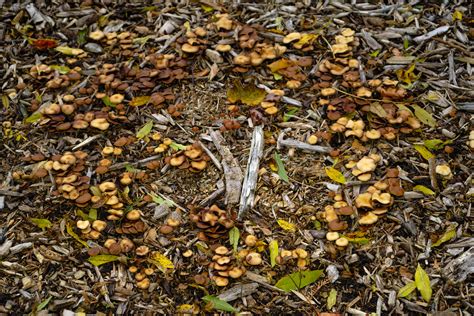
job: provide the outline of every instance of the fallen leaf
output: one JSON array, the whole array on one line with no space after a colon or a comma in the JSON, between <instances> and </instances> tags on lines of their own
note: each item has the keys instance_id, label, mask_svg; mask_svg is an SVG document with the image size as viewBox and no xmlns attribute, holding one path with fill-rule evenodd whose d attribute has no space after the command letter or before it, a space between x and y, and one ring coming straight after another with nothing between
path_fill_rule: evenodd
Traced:
<instances>
[{"instance_id":1,"label":"fallen leaf","mask_svg":"<svg viewBox=\"0 0 474 316\"><path fill-rule=\"evenodd\" d=\"M421 192L426 195L436 195L436 193L430 189L422 185L416 185L416 186L412 188L414 189L412 190Z\"/></svg>"},{"instance_id":2,"label":"fallen leaf","mask_svg":"<svg viewBox=\"0 0 474 316\"><path fill-rule=\"evenodd\" d=\"M335 306L337 298L337 290L333 289L332 288L328 296L327 301L327 306L328 310Z\"/></svg>"},{"instance_id":3,"label":"fallen leaf","mask_svg":"<svg viewBox=\"0 0 474 316\"><path fill-rule=\"evenodd\" d=\"M431 140L426 140L423 142L426 147L431 150L438 150L442 149L447 145L452 143L452 140L449 140L443 141L439 139L433 139Z\"/></svg>"},{"instance_id":4,"label":"fallen leaf","mask_svg":"<svg viewBox=\"0 0 474 316\"><path fill-rule=\"evenodd\" d=\"M35 46L33 47L40 50L44 50L56 47L58 45L58 41L53 39L35 39L31 41L32 46Z\"/></svg>"},{"instance_id":5,"label":"fallen leaf","mask_svg":"<svg viewBox=\"0 0 474 316\"><path fill-rule=\"evenodd\" d=\"M230 243L233 247L234 252L238 251L237 250L238 245L240 236L240 232L238 228L234 226L229 232L229 237Z\"/></svg>"},{"instance_id":6,"label":"fallen leaf","mask_svg":"<svg viewBox=\"0 0 474 316\"><path fill-rule=\"evenodd\" d=\"M284 181L288 183L289 183L289 179L283 163L280 156L278 152L275 152L274 157L275 161L277 165L277 172L280 178Z\"/></svg>"},{"instance_id":7,"label":"fallen leaf","mask_svg":"<svg viewBox=\"0 0 474 316\"><path fill-rule=\"evenodd\" d=\"M40 228L40 229L44 230L47 228L53 227L52 226L53 224L47 219L34 218L30 218L30 221Z\"/></svg>"},{"instance_id":8,"label":"fallen leaf","mask_svg":"<svg viewBox=\"0 0 474 316\"><path fill-rule=\"evenodd\" d=\"M49 296L48 298L44 300L37 306L36 311L38 312L42 310L48 305L52 298L52 296Z\"/></svg>"},{"instance_id":9,"label":"fallen leaf","mask_svg":"<svg viewBox=\"0 0 474 316\"><path fill-rule=\"evenodd\" d=\"M387 113L386 111L379 102L375 102L370 104L369 109L370 112L373 113L382 118L386 118L388 114Z\"/></svg>"},{"instance_id":10,"label":"fallen leaf","mask_svg":"<svg viewBox=\"0 0 474 316\"><path fill-rule=\"evenodd\" d=\"M130 101L129 105L132 106L140 106L145 105L150 101L151 97L149 96L138 96L140 97L135 97Z\"/></svg>"},{"instance_id":11,"label":"fallen leaf","mask_svg":"<svg viewBox=\"0 0 474 316\"><path fill-rule=\"evenodd\" d=\"M414 109L414 113L417 118L423 123L431 127L436 127L437 124L435 119L433 118L431 114L419 106L415 104L413 104L410 106Z\"/></svg>"},{"instance_id":12,"label":"fallen leaf","mask_svg":"<svg viewBox=\"0 0 474 316\"><path fill-rule=\"evenodd\" d=\"M41 113L39 112L34 112L34 113L25 119L25 122L30 124L34 123L38 121L43 117Z\"/></svg>"},{"instance_id":13,"label":"fallen leaf","mask_svg":"<svg viewBox=\"0 0 474 316\"><path fill-rule=\"evenodd\" d=\"M240 83L236 82L232 88L227 90L227 96L229 101L233 103L239 101L245 104L250 106L254 106L259 104L265 99L266 93L263 89L258 88L252 84L248 84L244 86Z\"/></svg>"},{"instance_id":14,"label":"fallen leaf","mask_svg":"<svg viewBox=\"0 0 474 316\"><path fill-rule=\"evenodd\" d=\"M412 281L410 282L401 288L400 289L398 292L397 297L402 298L406 297L412 293L416 288L416 286L415 282Z\"/></svg>"},{"instance_id":15,"label":"fallen leaf","mask_svg":"<svg viewBox=\"0 0 474 316\"><path fill-rule=\"evenodd\" d=\"M452 17L453 21L460 20L458 21L462 21L463 15L461 11L455 10L453 14L452 13Z\"/></svg>"},{"instance_id":16,"label":"fallen leaf","mask_svg":"<svg viewBox=\"0 0 474 316\"><path fill-rule=\"evenodd\" d=\"M277 222L279 226L283 229L287 231L296 232L296 225L287 221L286 221L282 219L278 219Z\"/></svg>"},{"instance_id":17,"label":"fallen leaf","mask_svg":"<svg viewBox=\"0 0 474 316\"><path fill-rule=\"evenodd\" d=\"M295 48L300 49L304 46L309 45L310 45L317 39L319 35L317 34L302 34L301 38L295 43L293 45Z\"/></svg>"},{"instance_id":18,"label":"fallen leaf","mask_svg":"<svg viewBox=\"0 0 474 316\"><path fill-rule=\"evenodd\" d=\"M174 265L172 261L170 260L164 255L158 252L154 252L150 258L147 260L151 263L155 264L162 272L167 272L165 271L169 269L172 270L174 269Z\"/></svg>"},{"instance_id":19,"label":"fallen leaf","mask_svg":"<svg viewBox=\"0 0 474 316\"><path fill-rule=\"evenodd\" d=\"M285 276L280 279L275 285L276 287L281 289L286 292L290 292L292 290L298 290L308 285L313 283L319 279L323 273L323 270L312 270L308 271L299 271Z\"/></svg>"},{"instance_id":20,"label":"fallen leaf","mask_svg":"<svg viewBox=\"0 0 474 316\"><path fill-rule=\"evenodd\" d=\"M71 236L77 241L87 248L90 248L88 244L83 240L75 233L72 224L68 222L66 226L66 230L69 235Z\"/></svg>"},{"instance_id":21,"label":"fallen leaf","mask_svg":"<svg viewBox=\"0 0 474 316\"><path fill-rule=\"evenodd\" d=\"M169 145L173 150L177 151L182 150L186 150L188 146L184 145L174 142L173 142Z\"/></svg>"},{"instance_id":22,"label":"fallen leaf","mask_svg":"<svg viewBox=\"0 0 474 316\"><path fill-rule=\"evenodd\" d=\"M430 152L425 146L421 145L413 145L414 149L418 151L424 159L428 160L435 157L435 155Z\"/></svg>"},{"instance_id":23,"label":"fallen leaf","mask_svg":"<svg viewBox=\"0 0 474 316\"><path fill-rule=\"evenodd\" d=\"M333 167L325 167L325 171L327 176L332 180L339 183L344 184L346 183L346 180L343 174L339 171Z\"/></svg>"},{"instance_id":24,"label":"fallen leaf","mask_svg":"<svg viewBox=\"0 0 474 316\"><path fill-rule=\"evenodd\" d=\"M207 295L203 297L202 298L203 301L212 303L212 308L219 310L231 312L237 312L237 310L231 305L225 301L222 300L214 296L210 295Z\"/></svg>"},{"instance_id":25,"label":"fallen leaf","mask_svg":"<svg viewBox=\"0 0 474 316\"><path fill-rule=\"evenodd\" d=\"M431 286L428 274L425 271L422 267L418 264L415 274L415 279L416 287L426 302L429 302L431 298L432 292Z\"/></svg>"},{"instance_id":26,"label":"fallen leaf","mask_svg":"<svg viewBox=\"0 0 474 316\"><path fill-rule=\"evenodd\" d=\"M268 66L271 71L271 72L275 73L279 70L287 68L294 65L294 62L288 59L282 58L268 65Z\"/></svg>"},{"instance_id":27,"label":"fallen leaf","mask_svg":"<svg viewBox=\"0 0 474 316\"><path fill-rule=\"evenodd\" d=\"M451 225L447 230L432 246L433 247L438 247L442 244L456 237L456 227L455 225Z\"/></svg>"},{"instance_id":28,"label":"fallen leaf","mask_svg":"<svg viewBox=\"0 0 474 316\"><path fill-rule=\"evenodd\" d=\"M396 74L398 78L398 80L403 82L407 84L410 84L415 81L419 78L419 75L416 75L414 72L415 68L415 64L412 64L408 69L404 70L405 69L400 69L396 70Z\"/></svg>"},{"instance_id":29,"label":"fallen leaf","mask_svg":"<svg viewBox=\"0 0 474 316\"><path fill-rule=\"evenodd\" d=\"M59 65L51 65L50 68L51 68L58 71L61 74L66 74L70 72L72 70L69 67L62 65L63 66Z\"/></svg>"},{"instance_id":30,"label":"fallen leaf","mask_svg":"<svg viewBox=\"0 0 474 316\"><path fill-rule=\"evenodd\" d=\"M119 257L114 255L95 255L97 256L90 257L86 260L95 266L100 266L104 264L112 262L117 261Z\"/></svg>"},{"instance_id":31,"label":"fallen leaf","mask_svg":"<svg viewBox=\"0 0 474 316\"><path fill-rule=\"evenodd\" d=\"M271 267L274 267L276 264L276 259L279 253L279 248L278 241L276 240L272 240L269 244L270 259Z\"/></svg>"},{"instance_id":32,"label":"fallen leaf","mask_svg":"<svg viewBox=\"0 0 474 316\"><path fill-rule=\"evenodd\" d=\"M63 46L59 47L56 47L55 50L62 53L66 55L70 55L74 56L79 55L85 52L84 51L84 50L77 48L71 48L67 46Z\"/></svg>"},{"instance_id":33,"label":"fallen leaf","mask_svg":"<svg viewBox=\"0 0 474 316\"><path fill-rule=\"evenodd\" d=\"M137 135L136 135L138 139L141 139L147 136L151 131L153 127L153 121L149 120L137 133Z\"/></svg>"}]
</instances>

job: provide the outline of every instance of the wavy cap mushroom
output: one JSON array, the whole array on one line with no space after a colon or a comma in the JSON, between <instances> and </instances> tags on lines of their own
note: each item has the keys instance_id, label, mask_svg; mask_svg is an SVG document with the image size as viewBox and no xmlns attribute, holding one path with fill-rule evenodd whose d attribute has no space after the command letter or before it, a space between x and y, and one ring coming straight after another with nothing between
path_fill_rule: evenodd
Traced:
<instances>
[{"instance_id":1,"label":"wavy cap mushroom","mask_svg":"<svg viewBox=\"0 0 474 316\"><path fill-rule=\"evenodd\" d=\"M368 213L360 218L358 222L359 222L360 225L371 225L378 221L378 216L375 214L371 212L368 212Z\"/></svg>"},{"instance_id":2,"label":"wavy cap mushroom","mask_svg":"<svg viewBox=\"0 0 474 316\"><path fill-rule=\"evenodd\" d=\"M371 200L372 196L372 194L370 193L362 193L357 197L355 201L355 205L358 209L363 208L368 208L372 209L373 207Z\"/></svg>"}]
</instances>

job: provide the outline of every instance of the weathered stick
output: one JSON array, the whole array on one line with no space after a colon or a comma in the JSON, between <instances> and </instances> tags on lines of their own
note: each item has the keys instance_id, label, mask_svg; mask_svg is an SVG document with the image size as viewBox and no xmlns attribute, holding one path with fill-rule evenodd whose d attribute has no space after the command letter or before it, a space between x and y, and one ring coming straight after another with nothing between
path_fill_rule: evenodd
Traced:
<instances>
[{"instance_id":1,"label":"weathered stick","mask_svg":"<svg viewBox=\"0 0 474 316\"><path fill-rule=\"evenodd\" d=\"M437 28L425 34L414 38L413 40L418 43L422 42L429 39L433 37L444 33L448 31L450 27L451 26L446 25Z\"/></svg>"},{"instance_id":2,"label":"weathered stick","mask_svg":"<svg viewBox=\"0 0 474 316\"><path fill-rule=\"evenodd\" d=\"M226 191L225 204L237 204L239 201L240 194L243 177L242 171L237 160L232 154L228 147L227 148L224 144L225 141L220 132L210 129L209 132L211 138L214 144L222 157L221 163L223 167L226 185Z\"/></svg>"},{"instance_id":3,"label":"weathered stick","mask_svg":"<svg viewBox=\"0 0 474 316\"><path fill-rule=\"evenodd\" d=\"M249 208L253 207L254 198L258 177L259 162L263 154L264 144L264 140L263 125L259 125L254 128L253 133L249 157L246 171L240 198L240 205L238 215L238 219L242 220L246 213Z\"/></svg>"},{"instance_id":4,"label":"weathered stick","mask_svg":"<svg viewBox=\"0 0 474 316\"><path fill-rule=\"evenodd\" d=\"M284 131L279 135L277 143L277 148L280 148L281 146L300 149L309 151L313 152L324 153L328 153L333 149L330 147L321 146L315 145L311 145L297 140L289 139L283 139L284 135Z\"/></svg>"}]
</instances>

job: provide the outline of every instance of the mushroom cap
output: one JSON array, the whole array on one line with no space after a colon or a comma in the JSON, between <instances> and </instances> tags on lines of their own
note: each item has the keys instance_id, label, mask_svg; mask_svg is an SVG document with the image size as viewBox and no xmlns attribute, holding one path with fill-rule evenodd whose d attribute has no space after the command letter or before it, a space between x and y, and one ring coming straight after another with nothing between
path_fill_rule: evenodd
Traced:
<instances>
[{"instance_id":1,"label":"mushroom cap","mask_svg":"<svg viewBox=\"0 0 474 316\"><path fill-rule=\"evenodd\" d=\"M113 94L109 99L111 103L115 104L119 104L120 103L124 100L124 96L121 94Z\"/></svg>"},{"instance_id":2,"label":"mushroom cap","mask_svg":"<svg viewBox=\"0 0 474 316\"><path fill-rule=\"evenodd\" d=\"M214 276L213 279L217 286L223 287L228 285L229 281L228 278L219 276Z\"/></svg>"},{"instance_id":3,"label":"mushroom cap","mask_svg":"<svg viewBox=\"0 0 474 316\"><path fill-rule=\"evenodd\" d=\"M378 139L382 136L381 135L380 131L379 131L375 129L371 129L371 130L365 132L365 136L369 139Z\"/></svg>"},{"instance_id":4,"label":"mushroom cap","mask_svg":"<svg viewBox=\"0 0 474 316\"><path fill-rule=\"evenodd\" d=\"M229 276L232 278L236 279L240 277L244 272L245 271L241 268L238 267L234 267L228 271Z\"/></svg>"},{"instance_id":5,"label":"mushroom cap","mask_svg":"<svg viewBox=\"0 0 474 316\"><path fill-rule=\"evenodd\" d=\"M136 248L136 254L139 256L144 256L148 254L149 252L149 247L145 245L143 245Z\"/></svg>"},{"instance_id":6,"label":"mushroom cap","mask_svg":"<svg viewBox=\"0 0 474 316\"><path fill-rule=\"evenodd\" d=\"M260 254L255 252L250 252L246 257L246 262L251 265L259 265L262 263L262 259Z\"/></svg>"},{"instance_id":7,"label":"mushroom cap","mask_svg":"<svg viewBox=\"0 0 474 316\"><path fill-rule=\"evenodd\" d=\"M324 88L322 89L321 90L321 95L324 96L330 96L335 94L336 92L337 91L333 88Z\"/></svg>"},{"instance_id":8,"label":"mushroom cap","mask_svg":"<svg viewBox=\"0 0 474 316\"><path fill-rule=\"evenodd\" d=\"M217 51L222 52L227 52L231 50L233 48L230 45L226 44L217 44L215 48Z\"/></svg>"},{"instance_id":9,"label":"mushroom cap","mask_svg":"<svg viewBox=\"0 0 474 316\"><path fill-rule=\"evenodd\" d=\"M144 278L144 279L136 283L138 288L139 288L144 290L149 288L150 284L150 280L148 278Z\"/></svg>"},{"instance_id":10,"label":"mushroom cap","mask_svg":"<svg viewBox=\"0 0 474 316\"><path fill-rule=\"evenodd\" d=\"M194 147L191 146L191 148L185 151L184 154L185 155L190 158L192 159L196 159L198 157L202 154L202 150L198 148Z\"/></svg>"},{"instance_id":11,"label":"mushroom cap","mask_svg":"<svg viewBox=\"0 0 474 316\"><path fill-rule=\"evenodd\" d=\"M372 175L370 172L368 173L366 173L358 175L357 177L359 181L369 181L371 179Z\"/></svg>"},{"instance_id":12,"label":"mushroom cap","mask_svg":"<svg viewBox=\"0 0 474 316\"><path fill-rule=\"evenodd\" d=\"M442 176L447 177L451 175L452 173L450 168L449 165L445 164L440 164L442 165L437 165L435 169L436 173Z\"/></svg>"},{"instance_id":13,"label":"mushroom cap","mask_svg":"<svg viewBox=\"0 0 474 316\"><path fill-rule=\"evenodd\" d=\"M182 51L188 53L195 53L199 51L199 47L197 46L193 46L187 43L184 43L181 47Z\"/></svg>"},{"instance_id":14,"label":"mushroom cap","mask_svg":"<svg viewBox=\"0 0 474 316\"><path fill-rule=\"evenodd\" d=\"M338 219L336 212L333 206L331 205L327 205L325 208L324 216L327 222L330 222Z\"/></svg>"},{"instance_id":15,"label":"mushroom cap","mask_svg":"<svg viewBox=\"0 0 474 316\"><path fill-rule=\"evenodd\" d=\"M245 244L250 247L256 246L255 245L257 241L257 237L253 235L247 235L245 239Z\"/></svg>"},{"instance_id":16,"label":"mushroom cap","mask_svg":"<svg viewBox=\"0 0 474 316\"><path fill-rule=\"evenodd\" d=\"M227 247L223 246L221 246L217 247L214 251L216 254L220 255L224 255L228 253L229 251Z\"/></svg>"},{"instance_id":17,"label":"mushroom cap","mask_svg":"<svg viewBox=\"0 0 474 316\"><path fill-rule=\"evenodd\" d=\"M345 247L347 246L349 242L347 238L343 237L338 238L335 242L336 244L336 245L341 247Z\"/></svg>"},{"instance_id":18,"label":"mushroom cap","mask_svg":"<svg viewBox=\"0 0 474 316\"><path fill-rule=\"evenodd\" d=\"M361 171L363 173L371 172L375 170L376 169L376 165L374 160L371 158L367 157L363 157L362 159L358 161L356 165L357 169Z\"/></svg>"},{"instance_id":19,"label":"mushroom cap","mask_svg":"<svg viewBox=\"0 0 474 316\"><path fill-rule=\"evenodd\" d=\"M371 212L368 212L368 213L360 218L358 222L359 222L360 225L369 225L373 224L378 220L378 216L375 214Z\"/></svg>"},{"instance_id":20,"label":"mushroom cap","mask_svg":"<svg viewBox=\"0 0 474 316\"><path fill-rule=\"evenodd\" d=\"M345 43L341 43L339 44L335 44L331 45L331 49L334 54L337 54L344 53L351 50L351 48Z\"/></svg>"},{"instance_id":21,"label":"mushroom cap","mask_svg":"<svg viewBox=\"0 0 474 316\"><path fill-rule=\"evenodd\" d=\"M106 130L108 129L110 125L106 119L104 118L99 118L92 120L90 123L91 126L98 129L102 130Z\"/></svg>"},{"instance_id":22,"label":"mushroom cap","mask_svg":"<svg viewBox=\"0 0 474 316\"><path fill-rule=\"evenodd\" d=\"M368 89L365 87L361 87L357 89L356 94L359 97L365 97L370 98L372 95L372 91Z\"/></svg>"},{"instance_id":23,"label":"mushroom cap","mask_svg":"<svg viewBox=\"0 0 474 316\"><path fill-rule=\"evenodd\" d=\"M134 209L134 210L129 211L126 215L126 217L128 220L135 221L139 219L140 219L141 215L139 210Z\"/></svg>"},{"instance_id":24,"label":"mushroom cap","mask_svg":"<svg viewBox=\"0 0 474 316\"><path fill-rule=\"evenodd\" d=\"M200 160L202 161L191 161L191 166L192 168L200 171L204 169L205 169L206 165L207 167L207 162L204 160Z\"/></svg>"},{"instance_id":25,"label":"mushroom cap","mask_svg":"<svg viewBox=\"0 0 474 316\"><path fill-rule=\"evenodd\" d=\"M287 44L293 41L301 39L302 36L301 33L297 32L293 32L288 34L283 38L283 43L286 44Z\"/></svg>"},{"instance_id":26,"label":"mushroom cap","mask_svg":"<svg viewBox=\"0 0 474 316\"><path fill-rule=\"evenodd\" d=\"M376 201L384 205L390 204L392 202L392 198L390 194L388 193L382 193L380 194L376 192L372 196L372 201Z\"/></svg>"},{"instance_id":27,"label":"mushroom cap","mask_svg":"<svg viewBox=\"0 0 474 316\"><path fill-rule=\"evenodd\" d=\"M363 193L358 196L355 201L355 204L357 208L368 208L372 209L373 207L371 200L372 195L373 194L365 192L367 193Z\"/></svg>"},{"instance_id":28,"label":"mushroom cap","mask_svg":"<svg viewBox=\"0 0 474 316\"><path fill-rule=\"evenodd\" d=\"M252 59L248 56L243 54L238 54L240 55L235 56L233 60L235 64L240 65L246 65L250 64L251 60Z\"/></svg>"},{"instance_id":29,"label":"mushroom cap","mask_svg":"<svg viewBox=\"0 0 474 316\"><path fill-rule=\"evenodd\" d=\"M179 155L181 156L172 157L169 162L171 166L175 166L175 167L179 166L183 164L185 160L185 156L183 155Z\"/></svg>"},{"instance_id":30,"label":"mushroom cap","mask_svg":"<svg viewBox=\"0 0 474 316\"><path fill-rule=\"evenodd\" d=\"M95 220L92 224L92 228L96 230L97 231L101 232L102 231L107 227L107 223L105 221L99 220Z\"/></svg>"},{"instance_id":31,"label":"mushroom cap","mask_svg":"<svg viewBox=\"0 0 474 316\"><path fill-rule=\"evenodd\" d=\"M296 255L300 258L303 259L307 258L308 254L306 250L301 248L298 248L296 249L295 250Z\"/></svg>"},{"instance_id":32,"label":"mushroom cap","mask_svg":"<svg viewBox=\"0 0 474 316\"><path fill-rule=\"evenodd\" d=\"M82 229L80 230L84 230L88 228L89 228L90 224L90 222L86 220L78 220L76 224L77 228Z\"/></svg>"},{"instance_id":33,"label":"mushroom cap","mask_svg":"<svg viewBox=\"0 0 474 316\"><path fill-rule=\"evenodd\" d=\"M326 235L326 239L329 241L334 241L338 239L339 237L339 233L337 232L328 232Z\"/></svg>"}]
</instances>

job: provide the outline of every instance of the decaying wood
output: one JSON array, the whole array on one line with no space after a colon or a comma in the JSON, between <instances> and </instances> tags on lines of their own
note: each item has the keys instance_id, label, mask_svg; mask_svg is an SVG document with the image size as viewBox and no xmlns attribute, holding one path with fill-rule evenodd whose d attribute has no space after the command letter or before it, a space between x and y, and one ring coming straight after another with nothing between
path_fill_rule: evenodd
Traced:
<instances>
[{"instance_id":1,"label":"decaying wood","mask_svg":"<svg viewBox=\"0 0 474 316\"><path fill-rule=\"evenodd\" d=\"M254 128L253 133L251 144L250 153L247 165L247 169L246 171L240 198L240 205L238 215L238 219L242 220L249 208L253 207L254 196L258 178L258 172L259 168L260 160L263 154L264 144L264 136L263 125L259 125Z\"/></svg>"},{"instance_id":2,"label":"decaying wood","mask_svg":"<svg viewBox=\"0 0 474 316\"><path fill-rule=\"evenodd\" d=\"M470 247L467 251L463 252L460 256L453 260L448 263L443 269L443 273L451 280L455 282L461 282L465 281L468 276L474 273L474 247Z\"/></svg>"},{"instance_id":3,"label":"decaying wood","mask_svg":"<svg viewBox=\"0 0 474 316\"><path fill-rule=\"evenodd\" d=\"M218 296L218 298L227 302L233 301L237 299L245 297L252 294L258 290L259 284L254 282L254 283L243 284L239 284L222 293Z\"/></svg>"},{"instance_id":4,"label":"decaying wood","mask_svg":"<svg viewBox=\"0 0 474 316\"><path fill-rule=\"evenodd\" d=\"M236 158L232 154L229 148L224 145L225 141L220 132L210 129L209 133L213 142L220 154L222 158L222 165L223 167L226 185L226 195L225 200L227 204L237 204L239 201L243 177L242 171Z\"/></svg>"}]
</instances>

